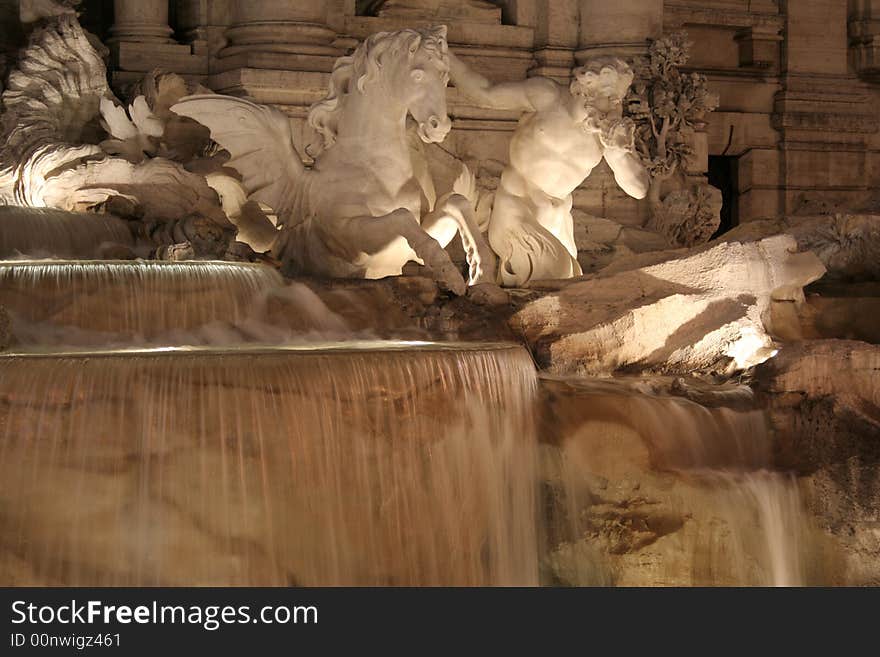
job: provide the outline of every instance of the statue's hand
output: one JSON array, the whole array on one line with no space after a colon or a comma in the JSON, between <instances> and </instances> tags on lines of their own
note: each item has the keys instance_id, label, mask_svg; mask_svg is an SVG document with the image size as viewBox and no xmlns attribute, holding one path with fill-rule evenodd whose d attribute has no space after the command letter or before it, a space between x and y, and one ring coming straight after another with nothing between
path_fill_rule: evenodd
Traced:
<instances>
[{"instance_id":1,"label":"statue's hand","mask_svg":"<svg viewBox=\"0 0 880 657\"><path fill-rule=\"evenodd\" d=\"M628 118L623 118L602 127L600 134L600 141L607 150L614 150L626 152L634 152L634 140L635 126L632 120Z\"/></svg>"}]
</instances>

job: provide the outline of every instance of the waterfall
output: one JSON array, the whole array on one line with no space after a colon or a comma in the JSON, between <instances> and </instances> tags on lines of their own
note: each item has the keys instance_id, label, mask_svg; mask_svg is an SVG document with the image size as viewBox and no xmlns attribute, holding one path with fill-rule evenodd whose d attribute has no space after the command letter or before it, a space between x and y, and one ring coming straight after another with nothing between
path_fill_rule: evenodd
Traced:
<instances>
[{"instance_id":1,"label":"waterfall","mask_svg":"<svg viewBox=\"0 0 880 657\"><path fill-rule=\"evenodd\" d=\"M29 208L0 205L0 258L8 258L20 255L39 257L50 256L64 258L96 258L102 245L109 244L134 247L134 240L126 222L111 215L99 214L80 214L45 208Z\"/></svg>"},{"instance_id":2,"label":"waterfall","mask_svg":"<svg viewBox=\"0 0 880 657\"><path fill-rule=\"evenodd\" d=\"M0 262L0 303L13 317L13 332L21 344L38 345L201 344L212 342L210 328L239 325L252 318L255 306L268 292L283 285L283 280L275 270L261 265L204 261L169 262L151 261L84 261L38 260Z\"/></svg>"},{"instance_id":3,"label":"waterfall","mask_svg":"<svg viewBox=\"0 0 880 657\"><path fill-rule=\"evenodd\" d=\"M547 378L542 382L552 409L540 430L542 439L555 443L548 476L557 509L549 560L558 577L569 583L641 585L805 585L810 550L814 548L813 529L801 502L794 477L773 471L772 440L763 412L756 410L749 389L736 386L675 389L679 382L660 379L571 381Z\"/></svg>"},{"instance_id":4,"label":"waterfall","mask_svg":"<svg viewBox=\"0 0 880 657\"><path fill-rule=\"evenodd\" d=\"M429 585L644 584L795 585L807 582L814 541L793 478L773 471L772 438L747 389L735 386L686 386L664 379L542 380L539 388L531 357L517 344L380 341L350 331L346 320L303 283L286 281L270 267L243 263L70 260L0 260L0 307L11 320L11 351L0 355L0 585Z\"/></svg>"},{"instance_id":5,"label":"waterfall","mask_svg":"<svg viewBox=\"0 0 880 657\"><path fill-rule=\"evenodd\" d=\"M0 356L0 529L2 583L89 585L530 585L537 584L534 404L535 376L531 358L516 345L373 344L279 348L117 350Z\"/></svg>"}]
</instances>

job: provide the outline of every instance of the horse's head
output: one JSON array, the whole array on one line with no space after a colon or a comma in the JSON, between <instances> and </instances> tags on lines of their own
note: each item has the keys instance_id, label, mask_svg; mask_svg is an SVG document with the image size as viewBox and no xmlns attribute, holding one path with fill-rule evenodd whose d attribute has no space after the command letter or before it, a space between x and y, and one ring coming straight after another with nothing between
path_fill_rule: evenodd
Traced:
<instances>
[{"instance_id":1,"label":"horse's head","mask_svg":"<svg viewBox=\"0 0 880 657\"><path fill-rule=\"evenodd\" d=\"M335 64L327 97L313 106L310 111L309 122L324 138L324 149L335 144L341 114L345 111L344 99L351 94L370 94L372 103L390 107L394 105L412 115L418 125L418 133L425 142L441 142L451 129L451 121L447 115L446 88L449 77L448 47L446 40L446 25L418 30L409 29L373 34L362 43L351 56L340 58Z\"/></svg>"},{"instance_id":2,"label":"horse's head","mask_svg":"<svg viewBox=\"0 0 880 657\"><path fill-rule=\"evenodd\" d=\"M418 125L418 133L422 140L428 143L443 141L451 129L451 121L447 113L446 89L449 79L449 66L446 37L446 25L420 30L402 30L404 51L394 62L395 70L389 72L391 93L404 104Z\"/></svg>"}]
</instances>

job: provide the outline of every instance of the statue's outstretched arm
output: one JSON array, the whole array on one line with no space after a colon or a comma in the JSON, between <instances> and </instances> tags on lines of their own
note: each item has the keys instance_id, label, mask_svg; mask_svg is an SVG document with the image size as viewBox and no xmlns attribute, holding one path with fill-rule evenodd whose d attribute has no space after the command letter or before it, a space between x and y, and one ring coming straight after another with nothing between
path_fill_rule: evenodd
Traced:
<instances>
[{"instance_id":1,"label":"statue's outstretched arm","mask_svg":"<svg viewBox=\"0 0 880 657\"><path fill-rule=\"evenodd\" d=\"M650 182L650 176L638 157L632 151L614 148L607 148L603 156L614 174L615 181L622 190L630 196L637 199L643 199L647 195Z\"/></svg>"},{"instance_id":2,"label":"statue's outstretched arm","mask_svg":"<svg viewBox=\"0 0 880 657\"><path fill-rule=\"evenodd\" d=\"M450 77L454 84L464 95L480 105L503 110L538 111L558 103L560 88L558 84L548 78L536 77L514 82L493 83L482 75L472 70L449 50Z\"/></svg>"}]
</instances>

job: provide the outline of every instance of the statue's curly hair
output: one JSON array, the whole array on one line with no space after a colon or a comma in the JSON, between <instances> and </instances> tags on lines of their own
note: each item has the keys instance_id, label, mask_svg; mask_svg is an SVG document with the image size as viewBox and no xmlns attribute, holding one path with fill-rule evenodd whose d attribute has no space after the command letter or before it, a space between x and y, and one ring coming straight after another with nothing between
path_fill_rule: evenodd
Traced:
<instances>
[{"instance_id":1,"label":"statue's curly hair","mask_svg":"<svg viewBox=\"0 0 880 657\"><path fill-rule=\"evenodd\" d=\"M588 60L583 66L576 68L573 72L574 78L570 86L571 94L594 98L598 89L603 88L620 98L625 97L634 79L633 69L623 60L617 57L601 56ZM609 74L614 74L613 79Z\"/></svg>"}]
</instances>

